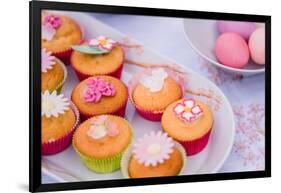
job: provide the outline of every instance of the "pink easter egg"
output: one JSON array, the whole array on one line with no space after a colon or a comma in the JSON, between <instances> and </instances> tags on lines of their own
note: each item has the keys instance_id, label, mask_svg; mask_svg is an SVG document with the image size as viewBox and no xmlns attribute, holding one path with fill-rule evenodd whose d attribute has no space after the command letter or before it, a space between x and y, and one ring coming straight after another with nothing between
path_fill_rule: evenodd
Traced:
<instances>
[{"instance_id":1,"label":"pink easter egg","mask_svg":"<svg viewBox=\"0 0 281 193\"><path fill-rule=\"evenodd\" d=\"M224 65L235 68L242 68L246 66L249 60L250 56L249 49L247 44L245 40L239 35L235 33L230 32L220 35L216 42L215 49L215 53L218 60L218 61Z\"/></svg>"},{"instance_id":2,"label":"pink easter egg","mask_svg":"<svg viewBox=\"0 0 281 193\"><path fill-rule=\"evenodd\" d=\"M248 40L250 36L256 29L256 24L252 22L248 22L232 21L218 21L218 28L220 33L233 32L238 34L244 38L246 40Z\"/></svg>"},{"instance_id":3,"label":"pink easter egg","mask_svg":"<svg viewBox=\"0 0 281 193\"><path fill-rule=\"evenodd\" d=\"M252 35L250 36L249 43L250 54L253 61L258 64L263 65L265 64L265 28L261 27L254 31Z\"/></svg>"}]
</instances>

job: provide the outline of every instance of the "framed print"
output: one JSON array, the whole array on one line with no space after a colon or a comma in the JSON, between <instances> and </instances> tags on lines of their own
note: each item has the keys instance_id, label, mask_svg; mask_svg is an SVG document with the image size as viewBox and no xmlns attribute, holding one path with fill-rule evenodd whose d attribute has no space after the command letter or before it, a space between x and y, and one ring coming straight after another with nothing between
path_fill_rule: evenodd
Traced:
<instances>
[{"instance_id":1,"label":"framed print","mask_svg":"<svg viewBox=\"0 0 281 193\"><path fill-rule=\"evenodd\" d=\"M39 1L31 1L30 6L30 187L30 192L115 187L219 180L267 177L271 176L271 16L145 8Z\"/></svg>"}]
</instances>

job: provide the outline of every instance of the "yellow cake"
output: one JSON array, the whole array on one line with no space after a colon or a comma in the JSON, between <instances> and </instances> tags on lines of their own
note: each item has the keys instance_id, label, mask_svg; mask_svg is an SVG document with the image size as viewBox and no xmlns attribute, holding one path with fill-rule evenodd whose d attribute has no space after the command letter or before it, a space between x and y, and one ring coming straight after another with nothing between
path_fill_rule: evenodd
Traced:
<instances>
[{"instance_id":1,"label":"yellow cake","mask_svg":"<svg viewBox=\"0 0 281 193\"><path fill-rule=\"evenodd\" d=\"M57 117L52 117L48 118L45 116L43 116L41 121L42 133L42 143L45 143L51 141L56 140L64 136L70 132L74 125L76 120L75 115L72 109L69 109L62 115L56 118Z\"/></svg>"},{"instance_id":2,"label":"yellow cake","mask_svg":"<svg viewBox=\"0 0 281 193\"><path fill-rule=\"evenodd\" d=\"M63 84L66 78L67 74L66 68L64 64L58 59L53 56L52 52L45 50L47 49L42 49L42 53L41 58L42 56L41 69L41 91L43 92L47 90L51 92L55 90L59 91Z\"/></svg>"},{"instance_id":3,"label":"yellow cake","mask_svg":"<svg viewBox=\"0 0 281 193\"><path fill-rule=\"evenodd\" d=\"M190 141L195 140L202 137L203 136L211 130L213 123L213 116L212 112L208 106L202 102L198 100L194 100L196 105L197 105L201 108L202 114L200 115L195 119L190 121L190 122L182 120L179 116L177 116L174 110L177 104L181 103L186 99L182 99L175 102L168 106L166 110L164 111L161 122L163 128L165 132L166 132L173 138L180 141ZM186 109L189 110L191 109Z\"/></svg>"},{"instance_id":4,"label":"yellow cake","mask_svg":"<svg viewBox=\"0 0 281 193\"><path fill-rule=\"evenodd\" d=\"M52 91L54 90L63 82L65 74L64 75L64 70L61 65L57 62L56 63L52 69L48 70L48 72L46 73L41 73L41 88L42 92L48 90Z\"/></svg>"},{"instance_id":5,"label":"yellow cake","mask_svg":"<svg viewBox=\"0 0 281 193\"><path fill-rule=\"evenodd\" d=\"M151 70L151 72L142 74L139 79L138 83L135 86L132 92L132 99L136 106L140 109L147 111L163 111L168 105L177 100L181 98L183 94L181 86L178 82L168 75L168 73L164 69L160 68Z\"/></svg>"},{"instance_id":6,"label":"yellow cake","mask_svg":"<svg viewBox=\"0 0 281 193\"><path fill-rule=\"evenodd\" d=\"M124 55L123 48L122 50L121 46L115 46L109 53L105 54L95 55L82 53L78 51L73 51L71 57L71 63L74 69L80 73L83 74L91 76L96 75L107 75L112 73L116 71L123 65Z\"/></svg>"},{"instance_id":7,"label":"yellow cake","mask_svg":"<svg viewBox=\"0 0 281 193\"><path fill-rule=\"evenodd\" d=\"M73 143L75 147L79 152L85 156L100 159L111 157L125 150L130 143L132 138L132 132L131 128L129 124L126 120L122 118L117 116L107 115L101 115L89 119L85 121L79 126L75 132L73 139ZM110 136L107 134L93 138L89 133L90 128L94 124L96 119L100 119L101 117L105 117L106 121L113 122L118 130L118 134L115 136ZM99 129L98 125L95 129ZM109 129L107 128L101 128L104 129Z\"/></svg>"},{"instance_id":8,"label":"yellow cake","mask_svg":"<svg viewBox=\"0 0 281 193\"><path fill-rule=\"evenodd\" d=\"M213 114L211 110L207 105L202 102L198 100L192 99L181 99L169 105L164 112L162 116L161 123L163 130L170 136L183 145L186 151L187 155L193 155L200 152L205 148L208 143L211 132L213 125L214 119Z\"/></svg>"},{"instance_id":9,"label":"yellow cake","mask_svg":"<svg viewBox=\"0 0 281 193\"><path fill-rule=\"evenodd\" d=\"M161 164L158 165L153 167L154 166L149 166L147 167L143 164L139 163L133 156L130 161L128 171L129 169L129 175L131 178L135 178L154 177L173 176L177 176L182 168L183 164L182 156L179 151L180 150L174 149L173 148L173 152L170 156L170 159Z\"/></svg>"},{"instance_id":10,"label":"yellow cake","mask_svg":"<svg viewBox=\"0 0 281 193\"><path fill-rule=\"evenodd\" d=\"M168 137L167 133L160 132L154 132L146 133L143 137L139 139L133 144L130 157L124 157L122 163L122 167L127 167L127 173L128 177L133 178L157 177L170 176L175 176L179 175L184 167L185 163L185 153L183 148L169 137ZM121 169L124 175L124 168Z\"/></svg>"},{"instance_id":11,"label":"yellow cake","mask_svg":"<svg viewBox=\"0 0 281 193\"><path fill-rule=\"evenodd\" d=\"M42 143L52 142L57 140L69 134L70 132L74 127L77 120L76 114L70 106L70 103L62 96L64 95L57 95L56 91L55 91L51 93L47 90L42 95L42 105L41 128L41 135Z\"/></svg>"},{"instance_id":12,"label":"yellow cake","mask_svg":"<svg viewBox=\"0 0 281 193\"><path fill-rule=\"evenodd\" d=\"M179 84L174 80L169 77L165 79L163 87L160 91L156 92L149 92L151 91L140 83L136 86L133 92L133 99L136 105L140 108L144 110L162 111L163 110L171 103L181 98L182 94L181 88Z\"/></svg>"},{"instance_id":13,"label":"yellow cake","mask_svg":"<svg viewBox=\"0 0 281 193\"><path fill-rule=\"evenodd\" d=\"M44 12L42 15L42 38L41 40L42 48L46 48L46 49L55 53L62 52L71 49L72 44L73 45L78 44L82 41L82 33L79 26L78 25L74 20L66 16L49 13Z\"/></svg>"},{"instance_id":14,"label":"yellow cake","mask_svg":"<svg viewBox=\"0 0 281 193\"><path fill-rule=\"evenodd\" d=\"M107 76L93 76L81 82L73 89L71 98L73 102L77 107L82 115L85 117L90 117L95 115L108 114L116 114L125 107L127 101L128 95L126 86L123 82L113 77ZM93 82L99 79L98 84L102 84L109 85L110 89L109 90L109 95L107 96L102 94L97 85L96 87ZM95 96L95 93L101 94L98 97ZM90 93L93 92L93 95ZM89 92L87 96L87 92Z\"/></svg>"}]
</instances>

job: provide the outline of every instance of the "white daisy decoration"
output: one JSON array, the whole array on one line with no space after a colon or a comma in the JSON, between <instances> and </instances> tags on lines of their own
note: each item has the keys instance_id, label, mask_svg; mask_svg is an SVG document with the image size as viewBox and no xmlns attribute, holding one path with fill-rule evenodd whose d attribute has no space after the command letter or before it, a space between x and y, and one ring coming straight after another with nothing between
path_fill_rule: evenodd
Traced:
<instances>
[{"instance_id":1,"label":"white daisy decoration","mask_svg":"<svg viewBox=\"0 0 281 193\"><path fill-rule=\"evenodd\" d=\"M55 58L52 54L52 52L48 51L44 48L41 51L41 72L45 73L49 70L53 68L53 66L57 63L55 62Z\"/></svg>"},{"instance_id":2,"label":"white daisy decoration","mask_svg":"<svg viewBox=\"0 0 281 193\"><path fill-rule=\"evenodd\" d=\"M157 132L157 133L152 131L152 132L145 134L142 138L138 139L136 143L133 145L133 149L132 151L134 155L134 156L138 161L140 163L145 165L146 167L151 166L155 166L163 163L170 158L171 153L175 150L173 150L175 144L172 138L168 137L167 133L163 133L162 131Z\"/></svg>"},{"instance_id":3,"label":"white daisy decoration","mask_svg":"<svg viewBox=\"0 0 281 193\"><path fill-rule=\"evenodd\" d=\"M61 114L64 114L66 110L67 110L70 108L70 104L68 99L63 96L65 95L61 94L58 95L56 91L55 91L51 93L48 90L43 93L42 94L42 111L41 116L45 116L48 118L52 117L50 116L58 117L60 113Z\"/></svg>"}]
</instances>

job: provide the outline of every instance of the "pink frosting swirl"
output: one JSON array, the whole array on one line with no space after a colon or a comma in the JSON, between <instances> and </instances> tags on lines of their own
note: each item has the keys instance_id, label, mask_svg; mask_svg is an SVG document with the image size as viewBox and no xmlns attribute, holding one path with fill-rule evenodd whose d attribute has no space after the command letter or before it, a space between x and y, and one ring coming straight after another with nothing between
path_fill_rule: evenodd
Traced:
<instances>
[{"instance_id":1,"label":"pink frosting swirl","mask_svg":"<svg viewBox=\"0 0 281 193\"><path fill-rule=\"evenodd\" d=\"M116 92L116 90L113 84L104 80L103 78L99 77L94 77L96 78L91 78L87 80L87 87L85 91L83 96L86 102L91 102L96 103L100 101L103 95L104 96L114 96Z\"/></svg>"}]
</instances>

